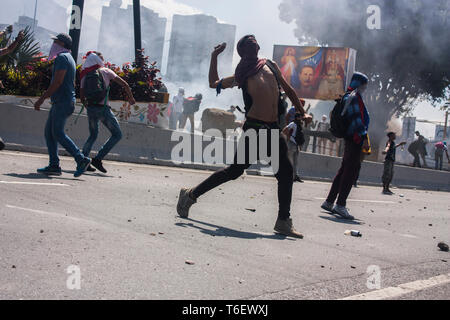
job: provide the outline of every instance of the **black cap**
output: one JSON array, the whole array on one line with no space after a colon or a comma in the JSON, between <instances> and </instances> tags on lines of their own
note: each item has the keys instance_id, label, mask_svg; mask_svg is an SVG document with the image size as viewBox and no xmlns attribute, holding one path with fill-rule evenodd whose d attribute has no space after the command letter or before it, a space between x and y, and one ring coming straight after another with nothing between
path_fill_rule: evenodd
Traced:
<instances>
[{"instance_id":1,"label":"black cap","mask_svg":"<svg viewBox=\"0 0 450 320\"><path fill-rule=\"evenodd\" d=\"M387 135L389 138L390 136L395 134L395 132L389 132Z\"/></svg>"},{"instance_id":2,"label":"black cap","mask_svg":"<svg viewBox=\"0 0 450 320\"><path fill-rule=\"evenodd\" d=\"M72 39L69 34L61 33L56 36L54 36L50 38L54 40L58 40L62 42L63 42L66 49L71 49L72 47Z\"/></svg>"}]
</instances>

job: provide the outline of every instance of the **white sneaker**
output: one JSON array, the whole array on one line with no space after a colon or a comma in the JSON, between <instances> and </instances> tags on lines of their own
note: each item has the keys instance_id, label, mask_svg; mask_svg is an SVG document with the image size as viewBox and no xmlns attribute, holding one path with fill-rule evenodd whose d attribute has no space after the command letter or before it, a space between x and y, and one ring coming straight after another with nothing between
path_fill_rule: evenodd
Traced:
<instances>
[{"instance_id":1,"label":"white sneaker","mask_svg":"<svg viewBox=\"0 0 450 320\"><path fill-rule=\"evenodd\" d=\"M344 219L350 220L354 220L354 217L351 215L349 213L346 207L340 206L341 205L336 205L333 209L332 211L333 213L338 215Z\"/></svg>"},{"instance_id":2,"label":"white sneaker","mask_svg":"<svg viewBox=\"0 0 450 320\"><path fill-rule=\"evenodd\" d=\"M333 203L331 203L327 201L325 201L321 206L322 209L330 213L334 212L333 211Z\"/></svg>"}]
</instances>

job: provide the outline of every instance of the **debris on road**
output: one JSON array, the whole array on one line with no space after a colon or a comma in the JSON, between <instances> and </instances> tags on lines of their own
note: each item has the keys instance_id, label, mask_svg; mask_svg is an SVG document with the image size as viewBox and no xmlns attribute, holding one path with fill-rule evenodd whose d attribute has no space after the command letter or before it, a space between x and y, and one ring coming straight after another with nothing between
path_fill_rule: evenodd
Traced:
<instances>
[{"instance_id":1,"label":"debris on road","mask_svg":"<svg viewBox=\"0 0 450 320\"><path fill-rule=\"evenodd\" d=\"M256 211L256 209L252 209L246 208L245 210L255 213Z\"/></svg>"},{"instance_id":2,"label":"debris on road","mask_svg":"<svg viewBox=\"0 0 450 320\"><path fill-rule=\"evenodd\" d=\"M446 243L442 242L441 241L438 245L438 248L442 251L447 252L449 251L449 247Z\"/></svg>"},{"instance_id":3,"label":"debris on road","mask_svg":"<svg viewBox=\"0 0 450 320\"><path fill-rule=\"evenodd\" d=\"M40 232L41 234L44 233L44 230L41 229Z\"/></svg>"},{"instance_id":4,"label":"debris on road","mask_svg":"<svg viewBox=\"0 0 450 320\"><path fill-rule=\"evenodd\" d=\"M350 235L354 237L362 237L362 233L360 231L356 230L347 230L343 233L348 236Z\"/></svg>"},{"instance_id":5,"label":"debris on road","mask_svg":"<svg viewBox=\"0 0 450 320\"><path fill-rule=\"evenodd\" d=\"M404 198L404 195L402 194L400 194L399 197Z\"/></svg>"},{"instance_id":6,"label":"debris on road","mask_svg":"<svg viewBox=\"0 0 450 320\"><path fill-rule=\"evenodd\" d=\"M150 233L151 236L156 236L156 233Z\"/></svg>"},{"instance_id":7,"label":"debris on road","mask_svg":"<svg viewBox=\"0 0 450 320\"><path fill-rule=\"evenodd\" d=\"M164 235L164 232L159 232L160 235Z\"/></svg>"},{"instance_id":8,"label":"debris on road","mask_svg":"<svg viewBox=\"0 0 450 320\"><path fill-rule=\"evenodd\" d=\"M11 268L16 269L16 266L14 265L11 266L13 267Z\"/></svg>"},{"instance_id":9,"label":"debris on road","mask_svg":"<svg viewBox=\"0 0 450 320\"><path fill-rule=\"evenodd\" d=\"M189 265L194 265L195 263L194 262L190 260L186 260L185 263Z\"/></svg>"},{"instance_id":10,"label":"debris on road","mask_svg":"<svg viewBox=\"0 0 450 320\"><path fill-rule=\"evenodd\" d=\"M356 267L352 266L351 267L352 269L356 269Z\"/></svg>"}]
</instances>

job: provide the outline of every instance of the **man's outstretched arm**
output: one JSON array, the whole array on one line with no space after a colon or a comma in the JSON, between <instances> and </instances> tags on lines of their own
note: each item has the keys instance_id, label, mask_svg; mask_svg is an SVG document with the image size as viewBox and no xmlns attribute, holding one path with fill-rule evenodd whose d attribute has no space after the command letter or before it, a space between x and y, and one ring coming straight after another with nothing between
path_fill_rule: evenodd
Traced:
<instances>
[{"instance_id":1,"label":"man's outstretched arm","mask_svg":"<svg viewBox=\"0 0 450 320\"><path fill-rule=\"evenodd\" d=\"M215 88L219 85L220 81L218 73L218 55L219 55L224 51L226 47L226 43L222 43L224 44L219 45L214 48L214 50L211 55L211 58L209 74L209 84L210 88ZM222 81L222 89L230 88L234 86L233 85L235 81L235 77L231 75L231 77L224 78Z\"/></svg>"}]
</instances>

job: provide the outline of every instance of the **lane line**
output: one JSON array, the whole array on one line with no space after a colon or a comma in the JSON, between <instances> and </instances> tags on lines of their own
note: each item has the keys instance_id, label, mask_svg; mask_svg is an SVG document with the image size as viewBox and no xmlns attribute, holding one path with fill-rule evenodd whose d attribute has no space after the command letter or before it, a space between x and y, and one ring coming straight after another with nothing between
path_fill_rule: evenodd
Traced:
<instances>
[{"instance_id":1,"label":"lane line","mask_svg":"<svg viewBox=\"0 0 450 320\"><path fill-rule=\"evenodd\" d=\"M6 205L7 208L19 210L28 212L35 213L52 217L57 218L64 218L80 222L87 222L85 221L92 222L87 220L68 216L64 215L66 214L48 212L40 210L25 208L12 205Z\"/></svg>"},{"instance_id":2,"label":"lane line","mask_svg":"<svg viewBox=\"0 0 450 320\"><path fill-rule=\"evenodd\" d=\"M346 201L355 202L373 203L388 204L396 204L396 202L390 201L372 200L361 200L353 199L349 199ZM313 199L318 200L326 200L326 198L320 198L316 197Z\"/></svg>"},{"instance_id":3,"label":"lane line","mask_svg":"<svg viewBox=\"0 0 450 320\"><path fill-rule=\"evenodd\" d=\"M376 300L391 299L399 297L408 294L432 288L437 286L441 286L450 283L450 273L430 278L425 280L420 280L407 283L394 287L390 287L365 293L344 298L339 300Z\"/></svg>"},{"instance_id":4,"label":"lane line","mask_svg":"<svg viewBox=\"0 0 450 320\"><path fill-rule=\"evenodd\" d=\"M60 183L47 183L29 182L10 181L0 181L0 184L10 184L27 185L31 185L50 186L55 186L64 187L68 187L71 186L66 184Z\"/></svg>"}]
</instances>

